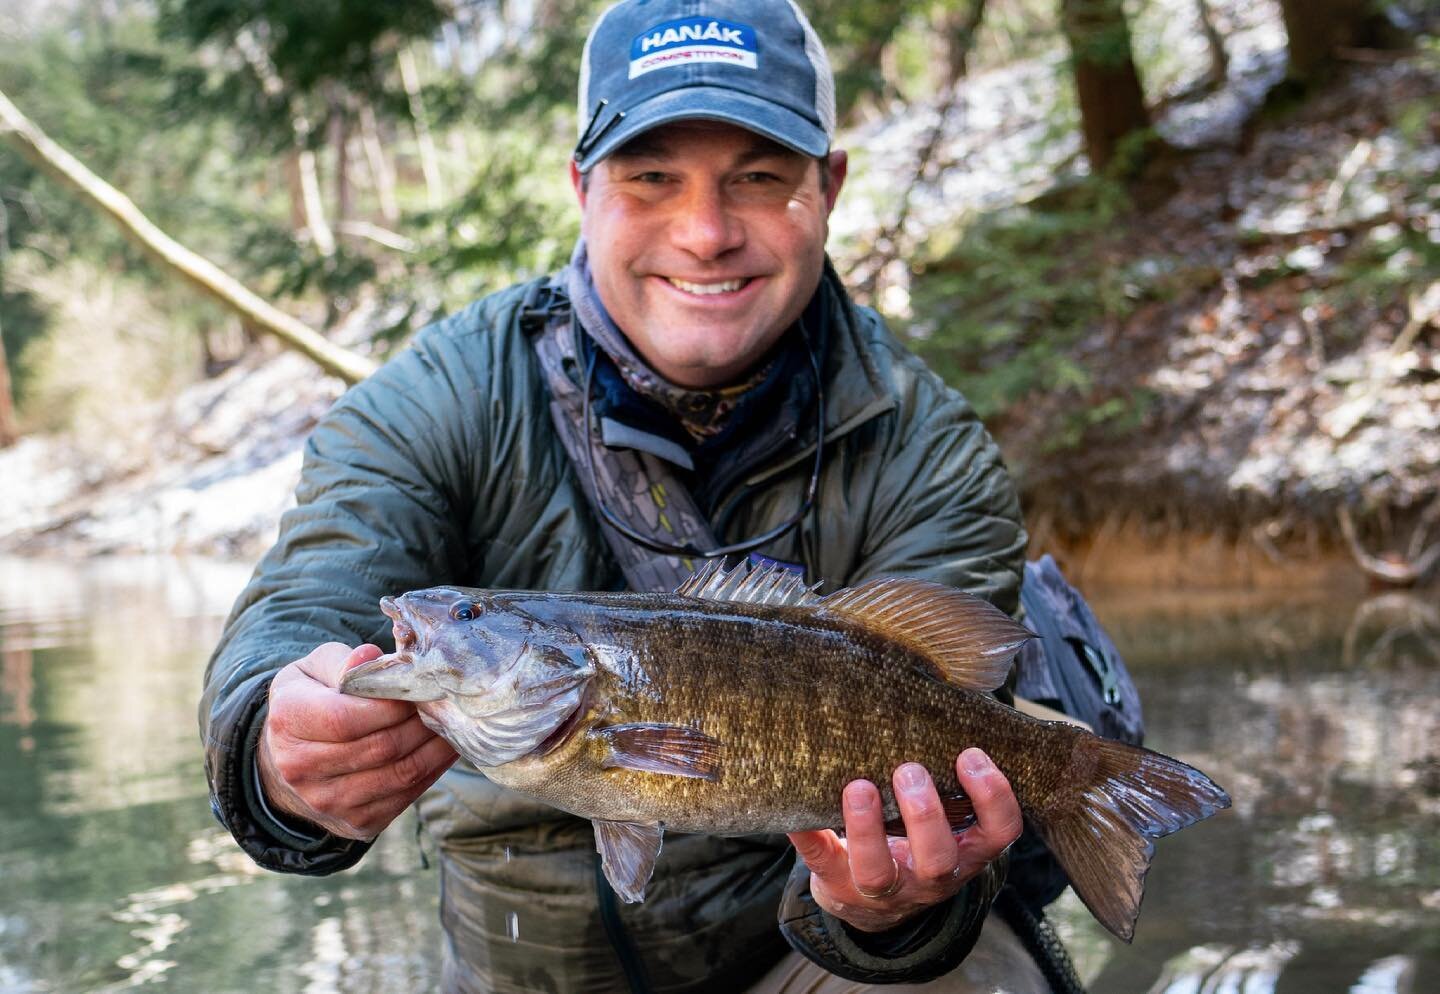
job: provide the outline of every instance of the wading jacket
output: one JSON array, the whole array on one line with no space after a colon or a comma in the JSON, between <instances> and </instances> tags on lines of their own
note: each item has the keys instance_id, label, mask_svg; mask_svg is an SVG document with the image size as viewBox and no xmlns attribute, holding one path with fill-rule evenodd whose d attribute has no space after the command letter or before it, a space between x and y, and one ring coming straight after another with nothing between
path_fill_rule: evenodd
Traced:
<instances>
[{"instance_id":1,"label":"wading jacket","mask_svg":"<svg viewBox=\"0 0 1440 994\"><path fill-rule=\"evenodd\" d=\"M556 590L621 589L622 578L551 421L545 380L518 313L527 285L491 296L420 332L410 347L338 401L308 441L297 503L238 601L207 670L200 719L213 807L244 850L264 868L323 875L354 865L368 846L273 819L258 795L253 757L274 672L326 641L393 647L389 621L377 609L380 596L439 584ZM420 802L421 815L439 850L447 990L628 992L638 990L685 994L742 990L784 954L785 940L836 973L878 983L926 980L954 966L970 950L992 895L978 881L949 904L892 935L864 937L816 910L783 836L747 838L668 835L644 903L621 905L603 881L589 823L497 787L460 760ZM799 526L762 551L778 560L805 564L807 579L832 590L881 575L925 577L976 593L1012 613L1017 609L1025 539L1013 486L994 444L966 402L900 346L876 313L852 305L831 275L826 278L835 295L824 361L826 454L816 504ZM802 415L794 424L767 426L765 443L744 447L741 465L708 468L731 479L713 505L711 525L724 543L761 533L793 515L809 482L816 424ZM518 942L510 939L512 915L522 923Z\"/></svg>"}]
</instances>

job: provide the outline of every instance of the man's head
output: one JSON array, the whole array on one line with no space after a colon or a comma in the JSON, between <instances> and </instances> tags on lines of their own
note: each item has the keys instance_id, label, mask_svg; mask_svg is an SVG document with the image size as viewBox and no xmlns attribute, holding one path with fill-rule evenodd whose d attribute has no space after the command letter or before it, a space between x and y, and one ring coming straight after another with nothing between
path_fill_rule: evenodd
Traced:
<instances>
[{"instance_id":1,"label":"man's head","mask_svg":"<svg viewBox=\"0 0 1440 994\"><path fill-rule=\"evenodd\" d=\"M602 13L585 45L580 88L582 134L572 167L594 283L606 308L632 344L659 374L686 387L714 386L733 380L761 359L804 309L821 278L828 216L845 175L845 154L829 150L834 125L833 84L824 52L807 21L789 0L626 0Z\"/></svg>"}]
</instances>

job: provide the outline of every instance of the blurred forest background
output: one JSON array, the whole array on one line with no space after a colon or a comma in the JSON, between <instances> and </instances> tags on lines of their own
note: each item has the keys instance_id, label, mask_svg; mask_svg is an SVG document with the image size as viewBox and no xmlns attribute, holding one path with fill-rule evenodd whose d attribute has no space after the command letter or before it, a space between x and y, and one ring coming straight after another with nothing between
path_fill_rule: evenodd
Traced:
<instances>
[{"instance_id":1,"label":"blurred forest background","mask_svg":"<svg viewBox=\"0 0 1440 994\"><path fill-rule=\"evenodd\" d=\"M848 283L981 410L1019 478L1036 547L1067 553L1073 571L1118 582L1293 584L1369 576L1374 583L1417 585L1440 574L1440 7L1432 0L811 0L803 3L832 54L851 177L832 225L831 252ZM267 543L296 478L303 436L336 396L427 321L501 287L564 265L579 228L564 168L576 137L575 85L583 36L603 4L586 0L0 0L0 550L33 553L183 550L252 557Z\"/></svg>"}]
</instances>

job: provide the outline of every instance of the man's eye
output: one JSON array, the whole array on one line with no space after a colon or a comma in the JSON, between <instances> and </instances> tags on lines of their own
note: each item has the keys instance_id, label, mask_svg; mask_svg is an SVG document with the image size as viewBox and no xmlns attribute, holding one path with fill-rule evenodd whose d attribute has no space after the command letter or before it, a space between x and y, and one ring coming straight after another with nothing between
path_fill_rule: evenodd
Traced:
<instances>
[{"instance_id":1,"label":"man's eye","mask_svg":"<svg viewBox=\"0 0 1440 994\"><path fill-rule=\"evenodd\" d=\"M780 182L780 177L772 173L757 171L743 174L741 178L743 182L757 183Z\"/></svg>"},{"instance_id":2,"label":"man's eye","mask_svg":"<svg viewBox=\"0 0 1440 994\"><path fill-rule=\"evenodd\" d=\"M642 183L660 183L665 181L666 177L663 173L656 171L650 171L637 174L632 177L632 180Z\"/></svg>"}]
</instances>

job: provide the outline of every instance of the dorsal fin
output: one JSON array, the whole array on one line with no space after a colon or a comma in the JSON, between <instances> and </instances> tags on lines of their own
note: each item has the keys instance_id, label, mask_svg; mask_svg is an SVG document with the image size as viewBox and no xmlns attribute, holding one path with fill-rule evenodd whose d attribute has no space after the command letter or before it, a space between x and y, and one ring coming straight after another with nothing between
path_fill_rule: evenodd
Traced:
<instances>
[{"instance_id":1,"label":"dorsal fin","mask_svg":"<svg viewBox=\"0 0 1440 994\"><path fill-rule=\"evenodd\" d=\"M813 592L819 583L807 587L801 575L776 564L750 565L746 560L727 571L721 559L713 559L676 589L678 595L714 600L777 606L804 606L819 604L822 599Z\"/></svg>"},{"instance_id":2,"label":"dorsal fin","mask_svg":"<svg viewBox=\"0 0 1440 994\"><path fill-rule=\"evenodd\" d=\"M822 597L818 606L827 613L838 615L908 647L929 661L937 677L968 690L991 691L1004 682L1015 654L1023 643L1036 635L985 600L942 584L910 578L880 578Z\"/></svg>"}]
</instances>

